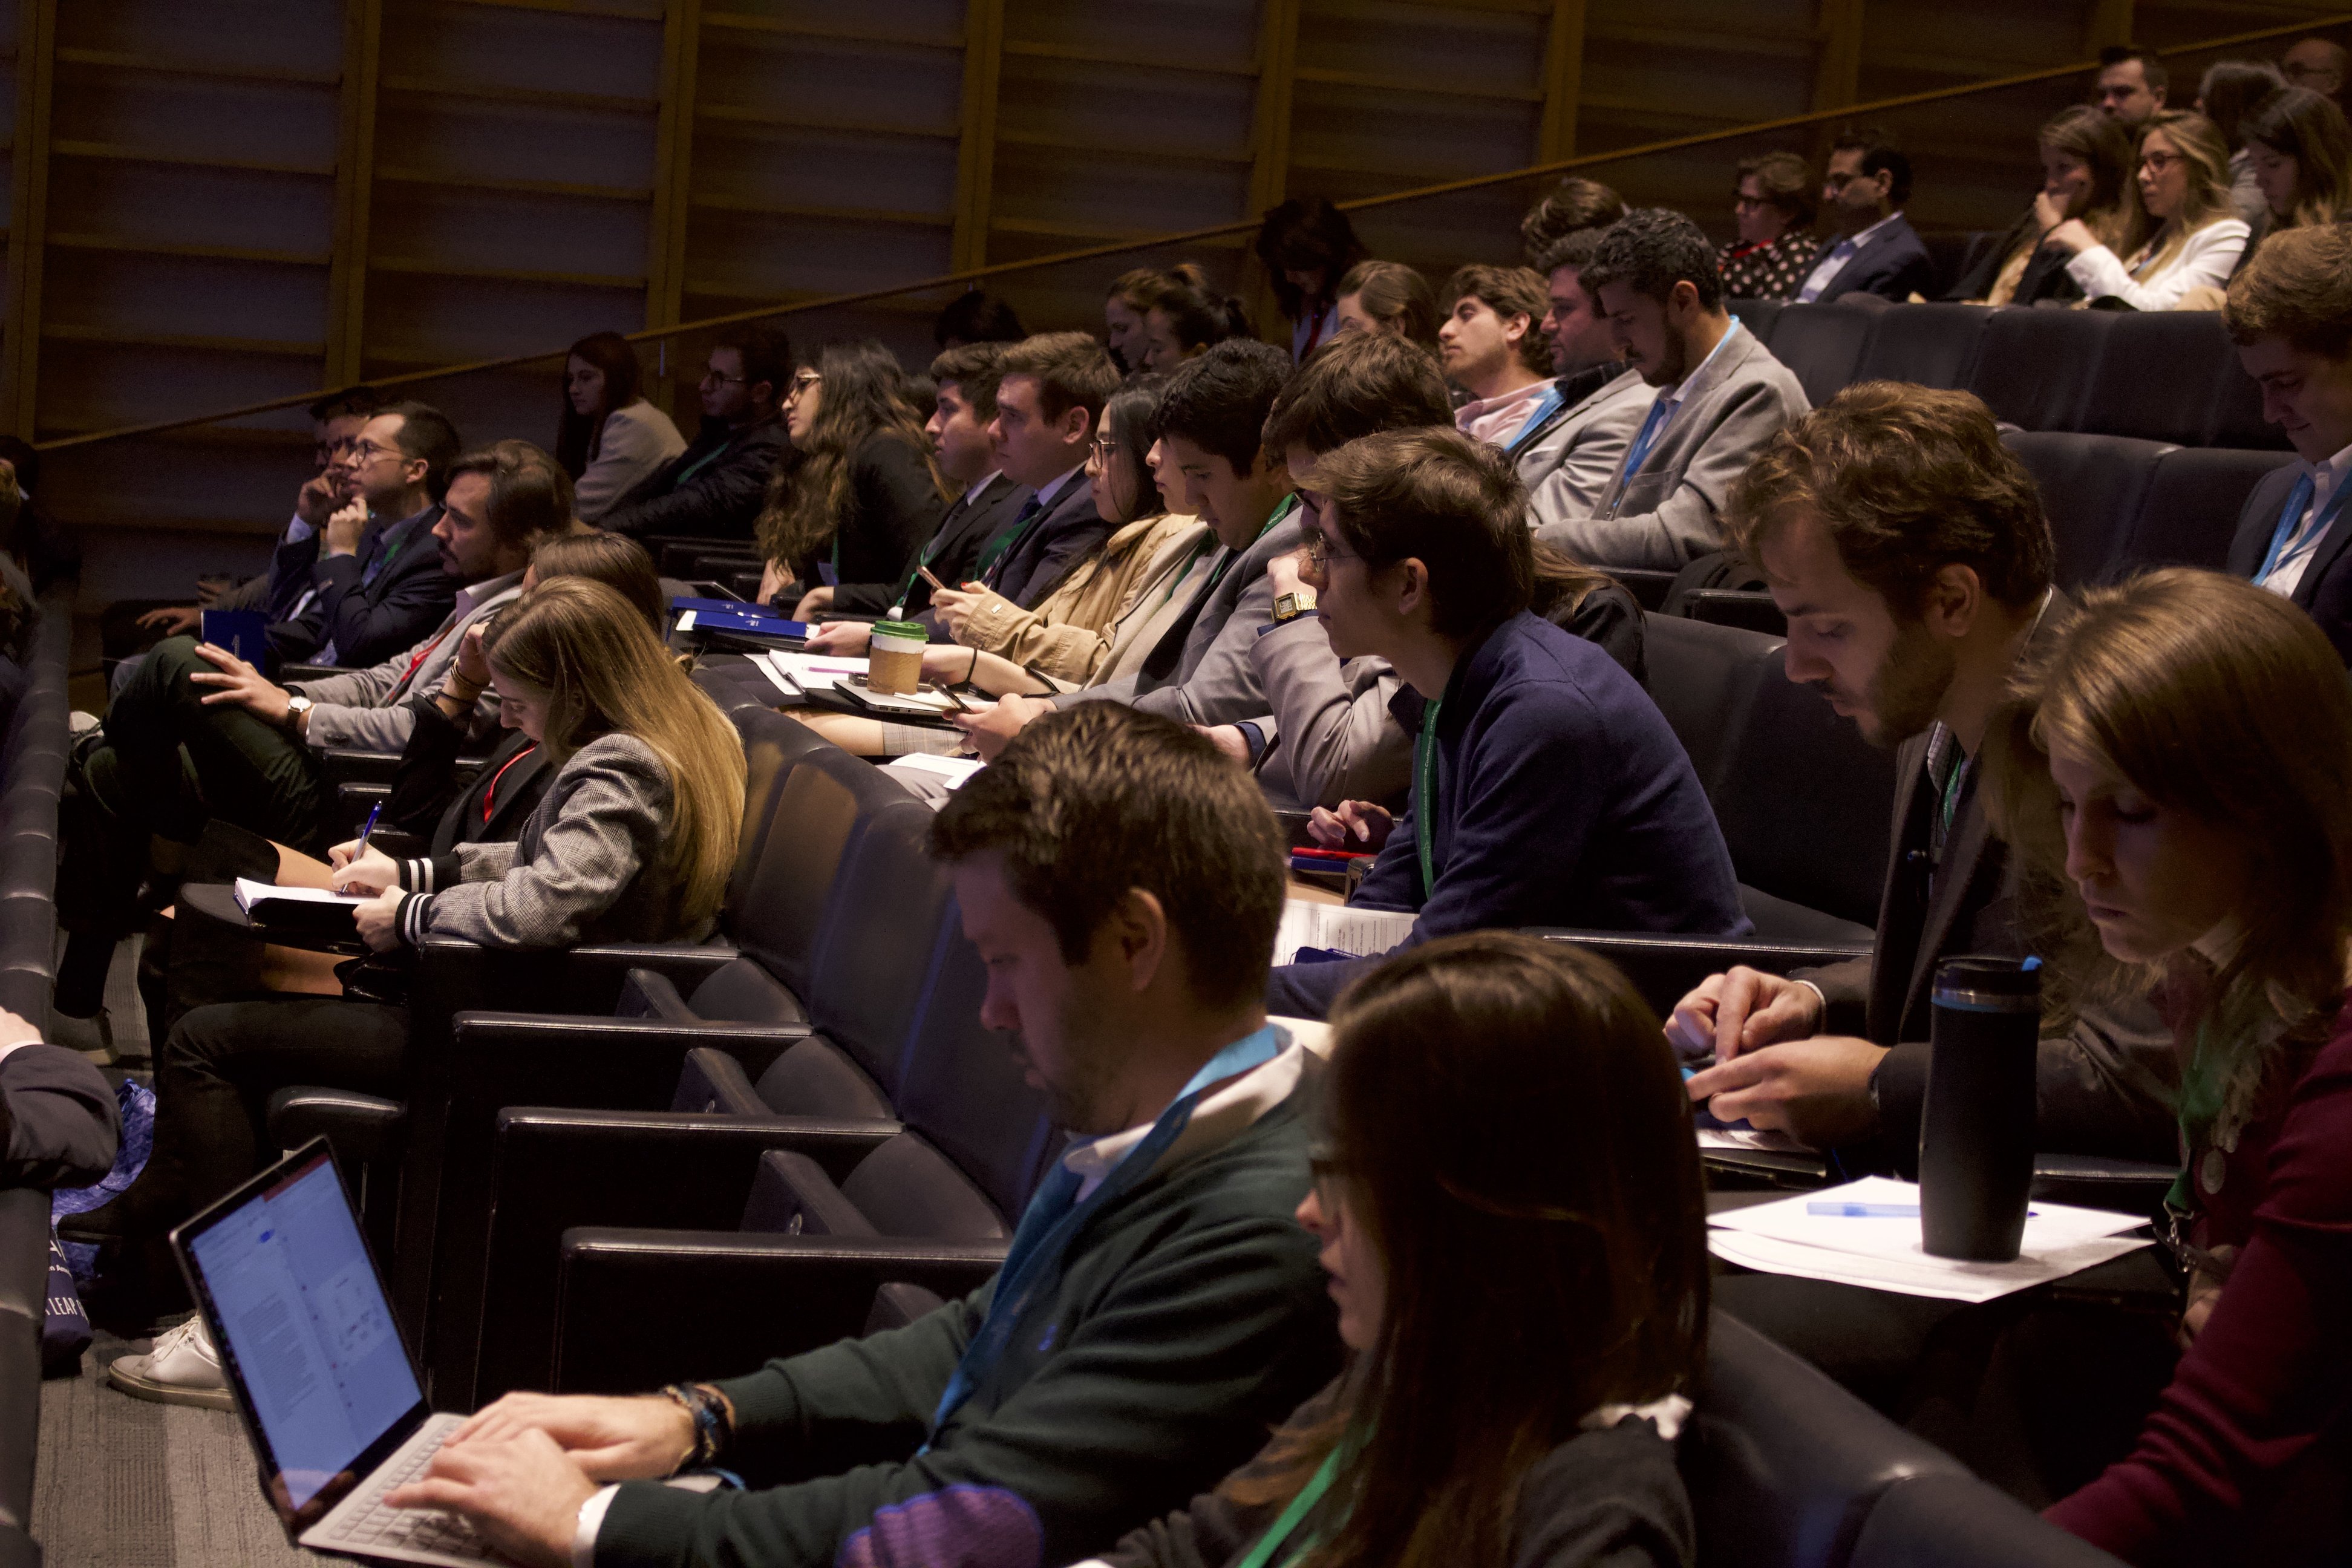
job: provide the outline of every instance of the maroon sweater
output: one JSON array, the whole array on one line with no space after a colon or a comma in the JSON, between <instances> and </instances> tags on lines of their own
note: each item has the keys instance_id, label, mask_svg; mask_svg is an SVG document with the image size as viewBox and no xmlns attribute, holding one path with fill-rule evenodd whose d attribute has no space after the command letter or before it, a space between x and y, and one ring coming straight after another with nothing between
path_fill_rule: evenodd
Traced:
<instances>
[{"instance_id":1,"label":"maroon sweater","mask_svg":"<svg viewBox=\"0 0 2352 1568\"><path fill-rule=\"evenodd\" d=\"M2278 1075L2293 1087L2267 1086L2215 1192L2198 1183L2198 1243L2241 1248L2220 1300L2144 1428L2133 1455L2047 1511L2051 1521L2136 1565L2208 1561L2217 1542L2243 1539L2296 1462L2305 1458L2352 1401L2352 1005L2345 1007L2317 1052L2289 1052ZM2339 1495L2352 1481L2347 1473L2327 1479ZM2200 1150L2189 1152L2192 1173L2200 1169Z\"/></svg>"}]
</instances>

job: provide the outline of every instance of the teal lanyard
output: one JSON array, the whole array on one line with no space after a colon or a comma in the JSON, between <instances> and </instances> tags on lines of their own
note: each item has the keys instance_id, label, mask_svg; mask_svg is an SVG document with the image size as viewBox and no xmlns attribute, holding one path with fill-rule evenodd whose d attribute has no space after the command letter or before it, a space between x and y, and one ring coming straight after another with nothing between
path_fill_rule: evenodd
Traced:
<instances>
[{"instance_id":1,"label":"teal lanyard","mask_svg":"<svg viewBox=\"0 0 2352 1568\"><path fill-rule=\"evenodd\" d=\"M1416 742L1416 787L1412 803L1424 902L1433 891L1436 876L1433 834L1437 800L1438 752L1436 734L1443 697L1429 700Z\"/></svg>"},{"instance_id":2,"label":"teal lanyard","mask_svg":"<svg viewBox=\"0 0 2352 1568\"><path fill-rule=\"evenodd\" d=\"M1245 551L1260 541L1299 505L1297 495L1294 490L1284 498L1253 538L1251 544L1243 551L1229 552L1212 572L1203 595L1213 594L1225 574Z\"/></svg>"},{"instance_id":3,"label":"teal lanyard","mask_svg":"<svg viewBox=\"0 0 2352 1568\"><path fill-rule=\"evenodd\" d=\"M1326 1495L1336 1479L1340 1461L1340 1449L1336 1447L1306 1486L1235 1568L1266 1568L1303 1520ZM1318 1542L1312 1534L1284 1560L1286 1567L1313 1549Z\"/></svg>"},{"instance_id":4,"label":"teal lanyard","mask_svg":"<svg viewBox=\"0 0 2352 1568\"><path fill-rule=\"evenodd\" d=\"M2174 1215L2186 1218L2196 1205L2192 1175L2202 1146L2210 1136L2221 1111L2224 1096L2220 1064L2214 1060L2210 1026L2200 1022L2196 1032L2189 1060L2181 1076L2178 1115L2182 1148L2182 1165L2164 1202Z\"/></svg>"}]
</instances>

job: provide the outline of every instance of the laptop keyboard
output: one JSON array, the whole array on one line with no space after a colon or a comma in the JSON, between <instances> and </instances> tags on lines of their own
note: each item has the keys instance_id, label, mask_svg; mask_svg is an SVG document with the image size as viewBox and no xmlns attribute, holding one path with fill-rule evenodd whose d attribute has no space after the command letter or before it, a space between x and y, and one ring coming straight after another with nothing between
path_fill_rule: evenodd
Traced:
<instances>
[{"instance_id":1,"label":"laptop keyboard","mask_svg":"<svg viewBox=\"0 0 2352 1568\"><path fill-rule=\"evenodd\" d=\"M361 1549L396 1547L495 1561L494 1552L461 1516L439 1510L391 1508L382 1500L387 1493L425 1472L441 1445L438 1439L419 1446L411 1455L373 1475L367 1496L333 1532L335 1543Z\"/></svg>"}]
</instances>

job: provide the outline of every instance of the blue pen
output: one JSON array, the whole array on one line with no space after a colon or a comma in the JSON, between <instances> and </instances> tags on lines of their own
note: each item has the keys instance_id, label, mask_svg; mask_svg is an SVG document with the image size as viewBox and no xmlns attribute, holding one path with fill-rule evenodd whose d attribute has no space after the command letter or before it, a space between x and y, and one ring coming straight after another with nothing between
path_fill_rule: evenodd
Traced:
<instances>
[{"instance_id":1,"label":"blue pen","mask_svg":"<svg viewBox=\"0 0 2352 1568\"><path fill-rule=\"evenodd\" d=\"M1921 1215L1918 1205L1856 1203L1853 1202L1808 1202L1806 1208L1809 1215L1834 1217L1882 1217L1917 1218ZM2028 1217L2039 1217L2037 1211L2029 1211Z\"/></svg>"},{"instance_id":2,"label":"blue pen","mask_svg":"<svg viewBox=\"0 0 2352 1568\"><path fill-rule=\"evenodd\" d=\"M383 803L379 800L373 807L358 838L352 858L354 862L366 851L371 836L380 817Z\"/></svg>"}]
</instances>

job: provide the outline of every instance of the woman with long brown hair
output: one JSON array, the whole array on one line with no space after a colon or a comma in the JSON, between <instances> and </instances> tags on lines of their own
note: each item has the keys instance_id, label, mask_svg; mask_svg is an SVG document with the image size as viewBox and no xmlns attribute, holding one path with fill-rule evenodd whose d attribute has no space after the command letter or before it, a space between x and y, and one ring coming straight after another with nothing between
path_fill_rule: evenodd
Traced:
<instances>
[{"instance_id":1,"label":"woman with long brown hair","mask_svg":"<svg viewBox=\"0 0 2352 1568\"><path fill-rule=\"evenodd\" d=\"M554 451L559 463L574 481L576 515L583 521L596 521L641 480L684 451L687 443L668 416L641 395L642 371L634 348L618 332L599 331L576 342L565 359L564 396Z\"/></svg>"},{"instance_id":2,"label":"woman with long brown hair","mask_svg":"<svg viewBox=\"0 0 2352 1568\"><path fill-rule=\"evenodd\" d=\"M1671 1446L1704 1362L1708 1289L1702 1176L1676 1066L1652 1014L1620 971L1581 950L1505 932L1445 937L1408 951L1359 980L1335 1009L1326 1107L1328 1140L1298 1217L1318 1238L1350 1364L1296 1414L1258 1457L1183 1512L1133 1532L1101 1561L1120 1568L1208 1568L1307 1563L1318 1568L1690 1563L1695 1529Z\"/></svg>"},{"instance_id":3,"label":"woman with long brown hair","mask_svg":"<svg viewBox=\"0 0 2352 1568\"><path fill-rule=\"evenodd\" d=\"M2270 213L2264 235L2288 228L2324 225L2352 216L2352 134L2343 110L2333 100L2302 88L2287 88L2263 100L2248 113L2242 124L2252 174Z\"/></svg>"},{"instance_id":4,"label":"woman with long brown hair","mask_svg":"<svg viewBox=\"0 0 2352 1568\"><path fill-rule=\"evenodd\" d=\"M2081 300L2083 291L2065 268L2072 253L2049 240L2055 230L2072 219L2116 255L2126 254L2135 243L2140 220L2133 175L2133 141L2117 121L2094 107L2081 104L2058 112L2041 127L2037 144L2045 179L2042 189L1999 247L1986 254L1949 297L1957 300L1998 305Z\"/></svg>"},{"instance_id":5,"label":"woman with long brown hair","mask_svg":"<svg viewBox=\"0 0 2352 1568\"><path fill-rule=\"evenodd\" d=\"M954 491L930 458L929 441L897 360L880 342L869 340L825 344L815 364L796 371L783 407L795 454L777 469L757 525L757 541L769 563L760 595L781 604L803 620L830 605L834 584L891 581L902 576L930 536Z\"/></svg>"},{"instance_id":6,"label":"woman with long brown hair","mask_svg":"<svg viewBox=\"0 0 2352 1568\"><path fill-rule=\"evenodd\" d=\"M1438 313L1434 291L1424 274L1405 263L1371 259L1356 263L1339 281L1334 307L1335 323L1325 342L1350 331L1386 331L1411 341L1434 355L1437 352Z\"/></svg>"},{"instance_id":7,"label":"woman with long brown hair","mask_svg":"<svg viewBox=\"0 0 2352 1568\"><path fill-rule=\"evenodd\" d=\"M2252 230L2231 205L2230 146L2211 121L2197 113L2167 111L2151 116L2141 131L2135 175L2147 229L2123 252L2105 242L2081 218L2067 218L2050 230L2045 242L2069 252L2066 271L2087 300L2113 300L2141 310L2191 308L2190 290L2218 289L2226 283L2246 247Z\"/></svg>"},{"instance_id":8,"label":"woman with long brown hair","mask_svg":"<svg viewBox=\"0 0 2352 1568\"><path fill-rule=\"evenodd\" d=\"M2173 569L2087 594L1986 737L1991 813L2020 857L2023 904L2034 912L2061 1003L2120 994L2153 995L2172 1028L2183 1072L2179 1105L2183 1170L2168 1200L2168 1242L2189 1279L2179 1334L2187 1348L2129 1458L2050 1510L2053 1520L2132 1563L2280 1560L2263 1547L2265 1511L2286 1491L2340 1509L2351 1491L2343 1446L2324 1440L2352 1397L2345 1331L2352 1299L2352 1014L2344 1007L2352 913L2352 693L2331 644L2291 602L2231 577Z\"/></svg>"}]
</instances>

